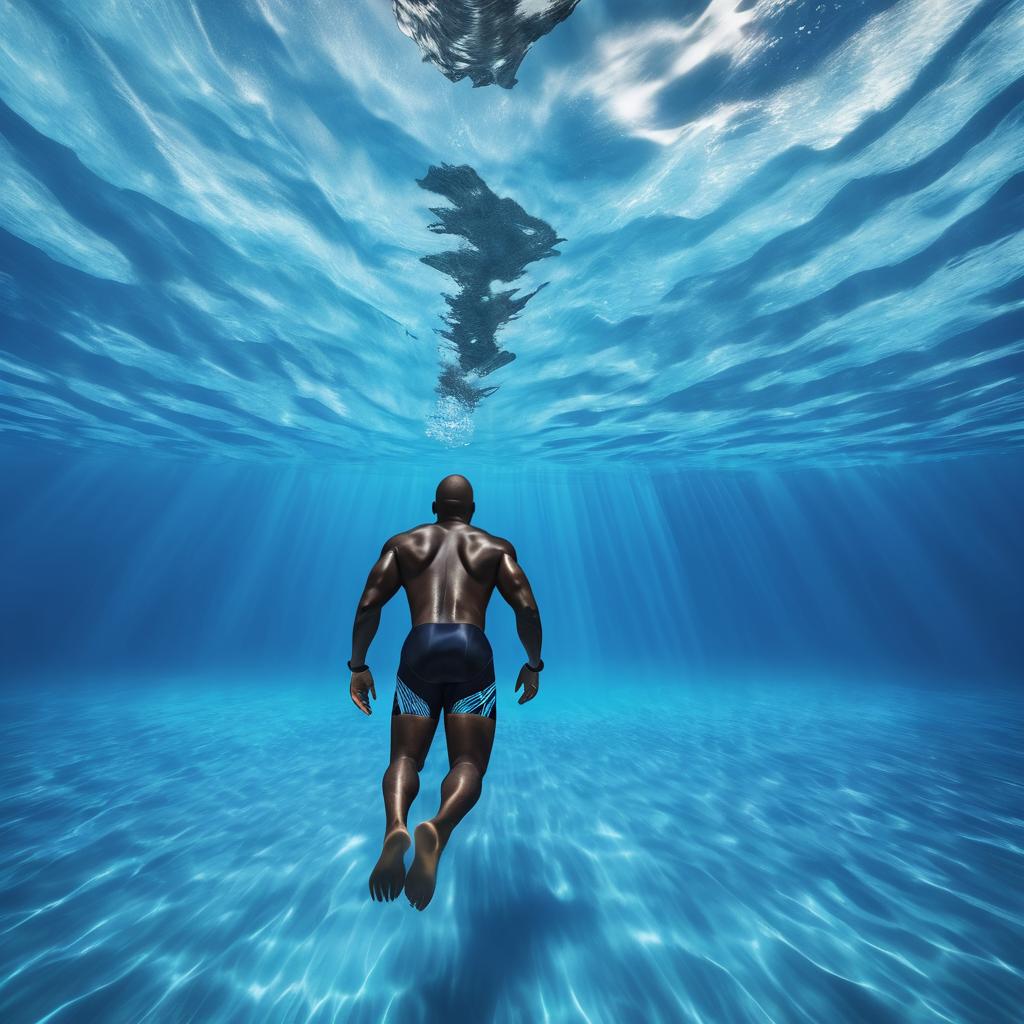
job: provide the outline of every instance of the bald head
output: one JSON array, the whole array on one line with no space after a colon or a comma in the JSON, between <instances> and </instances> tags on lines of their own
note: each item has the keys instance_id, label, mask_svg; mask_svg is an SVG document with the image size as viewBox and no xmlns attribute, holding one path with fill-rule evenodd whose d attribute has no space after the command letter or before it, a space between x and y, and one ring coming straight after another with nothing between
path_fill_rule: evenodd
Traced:
<instances>
[{"instance_id":1,"label":"bald head","mask_svg":"<svg viewBox=\"0 0 1024 1024\"><path fill-rule=\"evenodd\" d=\"M446 477L438 484L432 509L439 519L452 518L460 518L468 521L475 509L472 485L464 476L453 474Z\"/></svg>"}]
</instances>

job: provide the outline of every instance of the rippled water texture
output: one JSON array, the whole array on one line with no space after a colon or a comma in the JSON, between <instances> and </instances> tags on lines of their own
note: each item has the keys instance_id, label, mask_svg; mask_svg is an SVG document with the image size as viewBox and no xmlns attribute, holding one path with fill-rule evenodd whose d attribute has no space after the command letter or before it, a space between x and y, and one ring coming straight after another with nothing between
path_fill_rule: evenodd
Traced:
<instances>
[{"instance_id":1,"label":"rippled water texture","mask_svg":"<svg viewBox=\"0 0 1024 1024\"><path fill-rule=\"evenodd\" d=\"M373 904L366 885L383 827L378 784L385 762L390 687L382 686L378 715L364 720L337 691L178 690L169 684L135 695L108 690L5 699L3 706L2 973L0 1012L5 1020L528 1021L1011 1021L1024 995L1024 908L1021 896L1021 702L993 697L964 699L904 690L794 689L784 684L734 688L730 693L647 689L651 703L628 718L613 701L599 713L553 694L525 709L512 704L510 683L500 693L497 743L482 797L445 852L436 900L422 915L403 903ZM445 763L439 734L411 820L430 816Z\"/></svg>"},{"instance_id":2,"label":"rippled water texture","mask_svg":"<svg viewBox=\"0 0 1024 1024\"><path fill-rule=\"evenodd\" d=\"M1023 5L1012 0L724 0L555 3L405 3L182 2L0 3L0 431L74 446L116 445L233 457L418 458L471 444L480 458L761 465L767 460L832 464L1009 450L1021 446L1024 250ZM455 354L442 336L451 277L422 261L451 245L429 231L435 199L416 184L440 166L471 167L490 190L558 231L560 257L531 265L516 285L523 296L548 283L496 338L516 359L480 380L451 378Z\"/></svg>"}]
</instances>

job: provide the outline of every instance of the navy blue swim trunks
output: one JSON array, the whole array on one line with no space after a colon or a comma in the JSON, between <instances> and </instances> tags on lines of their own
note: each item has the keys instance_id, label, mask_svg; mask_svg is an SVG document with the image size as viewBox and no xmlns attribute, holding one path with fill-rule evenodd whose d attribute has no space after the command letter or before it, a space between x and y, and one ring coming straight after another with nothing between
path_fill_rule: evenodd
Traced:
<instances>
[{"instance_id":1,"label":"navy blue swim trunks","mask_svg":"<svg viewBox=\"0 0 1024 1024\"><path fill-rule=\"evenodd\" d=\"M402 647L392 714L411 714L438 719L443 709L446 714L476 714L496 719L496 689L492 649L482 629L470 623L424 623L411 629Z\"/></svg>"}]
</instances>

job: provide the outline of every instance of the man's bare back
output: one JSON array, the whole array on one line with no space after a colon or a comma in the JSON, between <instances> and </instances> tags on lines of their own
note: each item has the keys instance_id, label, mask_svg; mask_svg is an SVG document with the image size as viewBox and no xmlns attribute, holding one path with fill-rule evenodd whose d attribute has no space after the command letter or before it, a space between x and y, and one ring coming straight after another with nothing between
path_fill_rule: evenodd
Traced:
<instances>
[{"instance_id":1,"label":"man's bare back","mask_svg":"<svg viewBox=\"0 0 1024 1024\"><path fill-rule=\"evenodd\" d=\"M374 679L364 660L379 623L381 607L402 587L408 598L412 627L402 649L391 718L391 762L382 782L387 820L383 850L368 882L372 898L392 901L403 889L412 905L422 910L433 896L438 861L453 829L478 799L493 743L497 702L493 655L484 632L487 607L495 588L515 611L518 634L528 657L519 674L515 689L523 688L520 705L538 693L542 631L539 612L529 583L509 542L469 524L475 508L471 485L463 476L449 476L440 482L433 507L438 519L389 538L369 575L354 621L350 695L357 707L370 716L369 696L376 698ZM441 787L442 803L435 817L416 826L416 856L406 877L403 857L411 842L407 827L407 811L420 786L418 777L443 711L450 769Z\"/></svg>"},{"instance_id":2,"label":"man's bare back","mask_svg":"<svg viewBox=\"0 0 1024 1024\"><path fill-rule=\"evenodd\" d=\"M466 622L485 629L486 608L496 586L501 586L507 597L512 597L514 588L521 585L522 571L517 567L515 550L509 542L459 520L451 520L443 523L424 524L391 538L384 547L395 555L399 576L407 596L413 626L435 622Z\"/></svg>"}]
</instances>

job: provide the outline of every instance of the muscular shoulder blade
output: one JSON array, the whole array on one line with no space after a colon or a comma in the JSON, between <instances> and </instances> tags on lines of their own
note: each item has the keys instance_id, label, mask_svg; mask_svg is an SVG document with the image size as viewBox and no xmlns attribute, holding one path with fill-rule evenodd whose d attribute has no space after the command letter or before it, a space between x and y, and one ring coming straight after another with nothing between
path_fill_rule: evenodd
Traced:
<instances>
[{"instance_id":1,"label":"muscular shoulder blade","mask_svg":"<svg viewBox=\"0 0 1024 1024\"><path fill-rule=\"evenodd\" d=\"M459 546L459 557L466 571L476 579L482 582L490 581L496 572L498 562L503 552L498 539L482 530L477 529L467 533L463 538Z\"/></svg>"},{"instance_id":2,"label":"muscular shoulder blade","mask_svg":"<svg viewBox=\"0 0 1024 1024\"><path fill-rule=\"evenodd\" d=\"M400 550L400 558L409 575L414 576L431 565L441 548L444 537L442 531L432 524L424 524L409 531L404 535L405 540Z\"/></svg>"}]
</instances>

